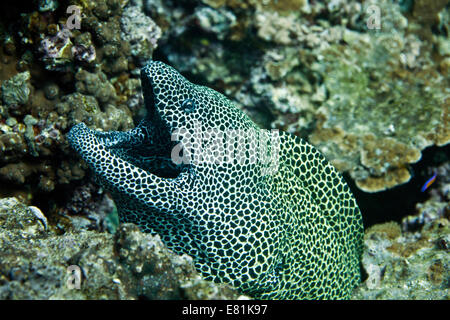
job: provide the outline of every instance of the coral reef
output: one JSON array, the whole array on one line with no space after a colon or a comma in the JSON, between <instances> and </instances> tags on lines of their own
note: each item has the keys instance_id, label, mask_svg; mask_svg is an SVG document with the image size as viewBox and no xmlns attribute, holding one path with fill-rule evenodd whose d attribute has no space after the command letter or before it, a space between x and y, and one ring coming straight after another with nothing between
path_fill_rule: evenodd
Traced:
<instances>
[{"instance_id":1,"label":"coral reef","mask_svg":"<svg viewBox=\"0 0 450 320\"><path fill-rule=\"evenodd\" d=\"M122 40L121 18L126 1L109 0L92 2L74 1L82 13L80 28L69 27L67 15L61 15L56 1L42 1L38 3L39 10L22 14L19 20L5 15L5 25L9 23L10 27L1 29L0 75L2 103L0 107L0 181L10 184L10 188L2 188L0 196L16 196L30 204L37 195L58 198L57 194L67 186L86 177L83 165L72 156L64 135L70 127L79 122L86 122L96 128L107 130L125 130L134 126L133 116L142 117L142 112L137 106L141 104L140 89L137 70L138 60L144 55L149 58L157 44L159 30L148 16L142 21L154 26L156 34L137 57L132 54L128 38ZM128 29L131 35L133 30Z\"/></svg>"},{"instance_id":2,"label":"coral reef","mask_svg":"<svg viewBox=\"0 0 450 320\"><path fill-rule=\"evenodd\" d=\"M47 227L45 218L37 207L28 207L14 198L0 199L0 246L2 250L2 262L0 266L0 299L177 299L234 299L242 297L231 288L202 280L193 266L192 259L186 255L178 256L169 251L158 237L140 232L136 226L129 224L122 225L114 235L92 231L74 231L59 235ZM79 270L79 288L71 270Z\"/></svg>"},{"instance_id":3,"label":"coral reef","mask_svg":"<svg viewBox=\"0 0 450 320\"><path fill-rule=\"evenodd\" d=\"M448 285L450 279L448 271L450 267L450 255L447 244L449 240L449 219L441 219L428 224L420 233L402 233L399 225L395 223L387 223L380 225L376 225L367 231L365 238L366 249L362 262L365 269L369 277L353 296L353 299L440 299L448 300L450 296Z\"/></svg>"},{"instance_id":4,"label":"coral reef","mask_svg":"<svg viewBox=\"0 0 450 320\"><path fill-rule=\"evenodd\" d=\"M39 51L42 55L41 59L45 62L45 67L49 70L60 70L65 67L66 64L69 63L72 56L72 51L73 47L70 39L72 35L72 33L67 27L63 26L55 35L50 35L42 40L39 49ZM55 27L59 30L59 25Z\"/></svg>"},{"instance_id":5,"label":"coral reef","mask_svg":"<svg viewBox=\"0 0 450 320\"><path fill-rule=\"evenodd\" d=\"M450 282L450 252L449 248L450 234L450 163L448 162L433 170L439 174L439 180L433 188L429 199L422 203L418 203L416 207L418 213L404 218L401 224L390 222L372 226L365 233L365 246L362 261L363 267L367 274L367 280L354 292L353 299L441 299L448 300L450 296L449 286Z\"/></svg>"},{"instance_id":6,"label":"coral reef","mask_svg":"<svg viewBox=\"0 0 450 320\"><path fill-rule=\"evenodd\" d=\"M99 187L95 184L90 182L75 188L63 208L57 213L63 218L60 220L65 220L66 217L68 223L58 225L58 229L64 232L69 229L82 230L96 230L102 232L106 230L111 233L115 233L118 225L118 216L116 207L112 199Z\"/></svg>"},{"instance_id":7,"label":"coral reef","mask_svg":"<svg viewBox=\"0 0 450 320\"><path fill-rule=\"evenodd\" d=\"M26 205L37 205L47 214L49 232L32 216L35 232L45 243L72 242L75 233L85 240L75 243L114 243L114 237L95 232L115 229L112 204L107 194L95 186L85 166L68 147L66 134L73 125L83 121L96 130L125 130L135 126L145 114L139 79L139 67L152 57L166 61L189 78L226 94L256 122L266 128L277 128L299 135L319 148L340 171L346 173L359 189L368 192L388 190L412 180L414 163L421 162L424 149L431 146L447 146L449 141L450 8L447 1L334 0L318 1L199 0L179 1L145 0L38 0L29 2L27 9L4 2L0 3L0 198L15 196ZM443 186L449 170L443 167L429 169L428 175L437 174L437 180L427 192L431 198L417 205L418 214L406 217L400 225L389 224L367 230L366 246L377 253L372 257L366 253L364 264L369 277L376 285L364 284L356 294L357 298L426 298L424 289L430 290L432 298L448 297L448 276L440 271L448 269L448 251L443 249L448 241L448 187ZM22 240L17 246L33 252L32 269L18 266L0 275L1 297L49 297L54 284L61 285L54 276L65 275L66 266L50 267L50 279L43 274L49 270L39 259L38 240L31 238L35 245L32 250ZM72 26L70 14L65 11L70 4L80 8L80 28ZM54 297L100 297L100 294L60 290ZM36 293L43 278L50 280L42 296ZM24 278L31 287L14 290ZM2 232L15 229L15 221L2 228ZM66 238L53 234L52 227L59 233L69 233ZM382 16L377 25L377 8ZM10 242L1 242L2 248L7 248Z\"/></svg>"},{"instance_id":8,"label":"coral reef","mask_svg":"<svg viewBox=\"0 0 450 320\"><path fill-rule=\"evenodd\" d=\"M419 39L411 35L407 37L381 34L374 36L359 35L354 35L350 46L358 46L358 54L353 53L355 49L341 47L341 45L331 46L326 53L320 65L325 75L324 84L330 97L318 111L320 117L316 127L310 138L312 142L327 154L338 168L344 171L348 170L360 188L366 191L380 191L408 181L410 177L407 165L420 160L422 150L431 145L443 145L449 142L447 117L448 111L448 84L443 76L438 73L429 57L430 52L420 43ZM332 57L336 54L336 60Z\"/></svg>"},{"instance_id":9,"label":"coral reef","mask_svg":"<svg viewBox=\"0 0 450 320\"><path fill-rule=\"evenodd\" d=\"M420 4L415 5L414 13L404 4L384 0L380 1L331 1L309 3L302 1L264 2L254 1L204 1L196 6L191 17L184 17L185 25L194 19L202 33L191 34L188 26L183 28L181 19L174 21L171 10L182 9L172 2L160 7L149 1L146 7L156 21L170 21L171 27L164 31L169 40L160 49L176 68L201 78L241 103L243 109L262 125L290 131L306 138L319 148L343 172L348 172L360 189L369 192L382 191L410 181L410 165L420 160L422 150L432 145L443 146L449 142L448 61L448 31L442 22L448 20L449 10L443 3L423 11L417 9ZM373 26L369 23L372 13L370 5L375 5L382 13L382 25ZM181 33L192 41L177 40ZM239 56L239 63L233 58L235 54ZM419 27L426 20L426 28ZM224 19L233 15L235 19Z\"/></svg>"},{"instance_id":10,"label":"coral reef","mask_svg":"<svg viewBox=\"0 0 450 320\"><path fill-rule=\"evenodd\" d=\"M151 57L154 49L156 49L158 40L161 36L161 29L147 16L143 13L139 7L135 6L127 6L123 12L121 20L122 39L130 43L132 56L136 58L139 66L143 66L147 60Z\"/></svg>"},{"instance_id":11,"label":"coral reef","mask_svg":"<svg viewBox=\"0 0 450 320\"><path fill-rule=\"evenodd\" d=\"M92 96L101 104L104 105L110 103L114 104L117 98L114 86L109 82L108 82L105 74L101 72L97 74L90 73L85 70L81 70L76 73L75 78L77 81L75 85L78 92Z\"/></svg>"}]
</instances>

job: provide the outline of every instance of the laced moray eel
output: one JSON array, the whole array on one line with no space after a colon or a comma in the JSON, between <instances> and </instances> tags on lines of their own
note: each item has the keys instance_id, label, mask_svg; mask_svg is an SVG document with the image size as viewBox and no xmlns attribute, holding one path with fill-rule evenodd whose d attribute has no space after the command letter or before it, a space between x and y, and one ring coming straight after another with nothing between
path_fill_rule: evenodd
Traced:
<instances>
[{"instance_id":1,"label":"laced moray eel","mask_svg":"<svg viewBox=\"0 0 450 320\"><path fill-rule=\"evenodd\" d=\"M313 146L291 134L260 129L225 96L209 88L192 84L170 66L158 61L151 61L141 71L141 79L147 115L136 128L126 132L101 132L90 129L83 123L74 126L68 134L68 141L92 169L99 183L109 190L117 206L121 222L134 222L144 231L159 235L169 248L178 253L186 253L193 257L196 267L206 279L230 284L242 292L259 299L349 299L352 290L360 281L360 262L363 232L361 213L347 185L339 173ZM223 150L211 134L214 130L228 136L233 157L219 157ZM259 149L251 142L254 137L262 142ZM195 150L201 150L204 156L195 158Z\"/></svg>"}]
</instances>

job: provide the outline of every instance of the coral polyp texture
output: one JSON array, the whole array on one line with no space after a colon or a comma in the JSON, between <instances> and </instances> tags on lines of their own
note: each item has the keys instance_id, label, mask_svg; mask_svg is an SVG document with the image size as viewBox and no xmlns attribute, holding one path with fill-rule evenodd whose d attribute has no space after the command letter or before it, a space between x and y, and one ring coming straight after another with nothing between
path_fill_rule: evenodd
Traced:
<instances>
[{"instance_id":1,"label":"coral polyp texture","mask_svg":"<svg viewBox=\"0 0 450 320\"><path fill-rule=\"evenodd\" d=\"M148 115L137 128L127 132L98 132L91 130L83 123L73 127L68 136L69 142L94 171L99 180L112 194L118 207L120 221L137 223L144 231L159 234L168 247L178 253L192 255L197 268L207 279L231 284L242 292L258 298L271 299L347 299L360 280L360 261L363 229L360 211L349 189L341 176L314 147L289 133L281 132L275 137L260 129L226 97L211 89L191 83L172 68L159 61L151 61L141 72L142 86ZM206 140L212 130L219 130L222 136L228 136L237 129L242 131L231 144L245 148L243 155L236 157L236 152L226 161L218 153L225 147L222 140ZM177 139L183 146L183 154L193 154L191 161L176 163L173 154L176 147L170 138L179 131L190 133ZM200 143L204 149L188 150L191 143ZM254 148L258 142L267 147L265 152ZM260 157L269 154L270 162ZM246 140L246 136L257 140Z\"/></svg>"},{"instance_id":2,"label":"coral polyp texture","mask_svg":"<svg viewBox=\"0 0 450 320\"><path fill-rule=\"evenodd\" d=\"M83 14L80 28L71 28L67 21L69 16L57 14L58 5L43 6L41 10L26 12L18 18L5 17L11 26L1 29L0 36L2 40L0 69L1 89L0 122L0 180L9 188L0 188L1 196L16 196L27 202L32 202L37 194L51 199L49 205L55 211L67 212L66 208L55 208L52 193L56 193L76 182L80 183L86 177L83 164L72 158L64 135L75 123L84 122L98 129L111 130L126 130L133 127L133 117L140 112L135 106L141 103L139 81L130 73L139 61L139 57L151 55L159 36L158 29L149 17L145 17L144 22L155 29L155 35L149 38L144 49L132 55L130 49L131 36L142 36L134 33L133 23L143 23L130 18L121 22L123 9L126 3L121 1L82 2L74 2ZM40 1L41 5L51 2Z\"/></svg>"}]
</instances>

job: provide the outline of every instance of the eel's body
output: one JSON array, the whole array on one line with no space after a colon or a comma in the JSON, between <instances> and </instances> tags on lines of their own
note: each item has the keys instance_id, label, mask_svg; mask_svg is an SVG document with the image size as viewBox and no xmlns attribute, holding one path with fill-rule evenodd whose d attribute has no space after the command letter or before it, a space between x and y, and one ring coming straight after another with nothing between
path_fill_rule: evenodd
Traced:
<instances>
[{"instance_id":1,"label":"eel's body","mask_svg":"<svg viewBox=\"0 0 450 320\"><path fill-rule=\"evenodd\" d=\"M111 192L118 207L121 221L135 223L144 231L159 234L168 247L179 253L187 253L193 257L197 268L206 279L228 283L253 297L272 299L324 299L349 298L352 289L360 282L359 262L361 253L363 229L360 211L348 187L340 175L315 148L299 138L284 132L278 133L261 130L227 98L211 89L190 83L174 69L160 62L152 61L141 72L142 86L148 115L134 130L126 132L97 132L80 123L73 127L68 135L69 142L93 170L101 183ZM231 143L221 145L224 140Z\"/></svg>"}]
</instances>

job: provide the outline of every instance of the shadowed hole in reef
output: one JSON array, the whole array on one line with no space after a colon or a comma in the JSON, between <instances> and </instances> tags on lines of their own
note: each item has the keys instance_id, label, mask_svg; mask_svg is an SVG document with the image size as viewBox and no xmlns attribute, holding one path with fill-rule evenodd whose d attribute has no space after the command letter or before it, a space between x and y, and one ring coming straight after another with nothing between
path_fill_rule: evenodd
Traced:
<instances>
[{"instance_id":1,"label":"shadowed hole in reef","mask_svg":"<svg viewBox=\"0 0 450 320\"><path fill-rule=\"evenodd\" d=\"M361 210L365 229L375 224L391 221L400 222L405 216L417 214L416 204L426 201L429 197L429 189L421 193L421 189L424 184L432 175L428 169L441 165L450 160L450 145L440 147L429 147L422 152L422 157L420 161L412 165L410 170L412 177L408 183L396 187L385 191L374 193L369 193L361 191L349 177L345 175L345 179L348 183L354 195ZM436 187L436 182L430 188Z\"/></svg>"}]
</instances>

